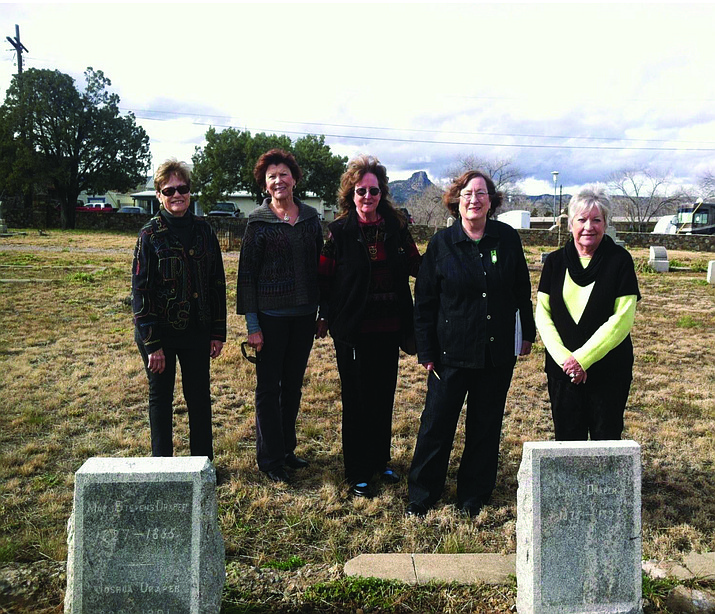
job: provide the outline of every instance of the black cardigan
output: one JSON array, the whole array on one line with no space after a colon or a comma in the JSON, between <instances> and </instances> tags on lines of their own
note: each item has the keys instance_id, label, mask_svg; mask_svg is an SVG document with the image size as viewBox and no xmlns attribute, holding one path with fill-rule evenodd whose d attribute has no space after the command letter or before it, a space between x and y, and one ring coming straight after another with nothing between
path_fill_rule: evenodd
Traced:
<instances>
[{"instance_id":1,"label":"black cardigan","mask_svg":"<svg viewBox=\"0 0 715 614\"><path fill-rule=\"evenodd\" d=\"M359 226L356 212L352 210L347 216L334 221L328 227L336 249L336 270L332 279L321 279L321 316L327 319L331 336L337 342L354 346L359 336L370 284L371 264L369 253ZM385 216L385 249L398 296L402 334L410 334L413 328L413 310L412 297L409 285L409 267L408 256L404 246L412 240L407 227L401 227L399 220L393 216Z\"/></svg>"}]
</instances>

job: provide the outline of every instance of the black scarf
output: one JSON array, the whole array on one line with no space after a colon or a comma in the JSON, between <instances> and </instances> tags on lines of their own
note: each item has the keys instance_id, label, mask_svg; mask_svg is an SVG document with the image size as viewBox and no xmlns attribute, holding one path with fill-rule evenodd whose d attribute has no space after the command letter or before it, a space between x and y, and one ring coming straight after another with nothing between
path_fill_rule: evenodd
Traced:
<instances>
[{"instance_id":1,"label":"black scarf","mask_svg":"<svg viewBox=\"0 0 715 614\"><path fill-rule=\"evenodd\" d=\"M604 260L615 245L613 241L609 236L604 234L602 241L591 258L588 266L584 269L581 263L580 258L575 246L573 239L569 240L564 247L564 254L565 260L570 277L579 286L584 287L594 282L597 276L599 270Z\"/></svg>"},{"instance_id":2,"label":"black scarf","mask_svg":"<svg viewBox=\"0 0 715 614\"><path fill-rule=\"evenodd\" d=\"M194 219L192 214L188 211L181 217L174 216L163 208L161 208L160 213L171 233L175 235L179 240L187 253L192 246L194 230Z\"/></svg>"}]
</instances>

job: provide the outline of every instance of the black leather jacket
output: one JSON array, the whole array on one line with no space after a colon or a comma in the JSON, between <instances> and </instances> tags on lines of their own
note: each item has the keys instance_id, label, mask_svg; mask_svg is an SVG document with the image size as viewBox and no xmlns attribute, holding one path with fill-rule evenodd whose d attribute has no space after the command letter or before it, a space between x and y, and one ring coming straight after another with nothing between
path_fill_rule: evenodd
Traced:
<instances>
[{"instance_id":1,"label":"black leather jacket","mask_svg":"<svg viewBox=\"0 0 715 614\"><path fill-rule=\"evenodd\" d=\"M494 366L502 366L515 359L515 310L520 309L524 340L534 342L535 328L532 308L530 278L521 242L517 232L506 224L489 219L483 237L477 245L465 234L459 221L434 235L424 256L415 287L415 329L419 363L424 364L430 362L456 367L483 368L488 354Z\"/></svg>"}]
</instances>

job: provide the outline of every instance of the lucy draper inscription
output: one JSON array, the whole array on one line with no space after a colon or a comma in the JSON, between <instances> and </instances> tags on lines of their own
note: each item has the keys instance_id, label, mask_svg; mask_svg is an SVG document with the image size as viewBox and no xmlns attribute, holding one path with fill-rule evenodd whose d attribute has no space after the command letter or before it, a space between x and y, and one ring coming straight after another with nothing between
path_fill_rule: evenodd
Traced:
<instances>
[{"instance_id":1,"label":"lucy draper inscription","mask_svg":"<svg viewBox=\"0 0 715 614\"><path fill-rule=\"evenodd\" d=\"M192 540L192 484L188 482L125 482L120 484L110 483L87 484L84 495L83 522L85 528L83 542L82 611L101 614L139 613L144 614L188 614L190 598L190 571Z\"/></svg>"},{"instance_id":2,"label":"lucy draper inscription","mask_svg":"<svg viewBox=\"0 0 715 614\"><path fill-rule=\"evenodd\" d=\"M607 456L552 457L540 460L541 552L542 580L544 584L545 606L573 606L574 597L583 604L627 602L632 596L631 578L611 562L629 559L629 552L637 546L630 531L633 524L633 490L627 486L631 481L623 478L633 474L633 457L613 455ZM554 575L543 571L557 569L568 563L570 569Z\"/></svg>"}]
</instances>

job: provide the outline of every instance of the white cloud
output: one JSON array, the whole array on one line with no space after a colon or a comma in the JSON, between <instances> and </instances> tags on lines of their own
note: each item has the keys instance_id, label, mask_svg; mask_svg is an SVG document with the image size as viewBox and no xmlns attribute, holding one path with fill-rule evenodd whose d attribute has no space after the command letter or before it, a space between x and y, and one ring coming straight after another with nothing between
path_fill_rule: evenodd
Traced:
<instances>
[{"instance_id":1,"label":"white cloud","mask_svg":"<svg viewBox=\"0 0 715 614\"><path fill-rule=\"evenodd\" d=\"M679 182L692 182L701 171L715 165L715 57L710 48L715 6L707 4L603 4L363 3L219 4L3 4L0 35L14 36L16 22L27 49L25 67L57 69L79 79L88 65L105 72L124 107L133 111L150 136L155 165L169 155L189 160L210 124L259 131L324 133L334 151L344 156L366 151L381 157L393 178L403 178L417 170L426 170L434 181L460 156L509 157L529 177L536 193L553 190L550 171L559 168L563 182L571 186L603 179L622 166L654 165L671 170ZM16 71L9 43L0 58L0 93Z\"/></svg>"}]
</instances>

